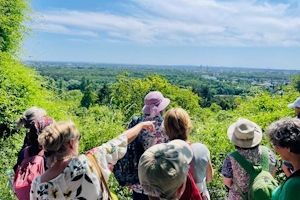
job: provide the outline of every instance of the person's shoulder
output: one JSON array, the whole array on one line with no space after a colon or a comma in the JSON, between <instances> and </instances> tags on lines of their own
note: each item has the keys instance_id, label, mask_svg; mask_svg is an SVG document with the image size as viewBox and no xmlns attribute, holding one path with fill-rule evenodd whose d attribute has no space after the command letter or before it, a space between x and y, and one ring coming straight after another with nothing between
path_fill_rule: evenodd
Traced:
<instances>
[{"instance_id":1,"label":"person's shoulder","mask_svg":"<svg viewBox=\"0 0 300 200\"><path fill-rule=\"evenodd\" d=\"M206 145L202 143L198 142L191 142L191 146L199 147L200 148L204 148L208 149Z\"/></svg>"},{"instance_id":2,"label":"person's shoulder","mask_svg":"<svg viewBox=\"0 0 300 200\"><path fill-rule=\"evenodd\" d=\"M194 157L197 159L203 160L203 159L207 161L210 159L210 153L208 149L204 144L197 142L195 143L193 143L190 145L193 151Z\"/></svg>"},{"instance_id":3,"label":"person's shoulder","mask_svg":"<svg viewBox=\"0 0 300 200\"><path fill-rule=\"evenodd\" d=\"M300 189L299 191L300 183L300 178L298 175L297 177L293 177L287 180L282 187L282 192L284 195L286 200L287 199L292 199L294 198L295 200L295 197L299 197L300 195Z\"/></svg>"},{"instance_id":4,"label":"person's shoulder","mask_svg":"<svg viewBox=\"0 0 300 200\"><path fill-rule=\"evenodd\" d=\"M262 149L263 148L267 150L269 154L269 155L271 158L275 157L276 158L274 151L268 147L264 145L261 145L260 148Z\"/></svg>"}]
</instances>

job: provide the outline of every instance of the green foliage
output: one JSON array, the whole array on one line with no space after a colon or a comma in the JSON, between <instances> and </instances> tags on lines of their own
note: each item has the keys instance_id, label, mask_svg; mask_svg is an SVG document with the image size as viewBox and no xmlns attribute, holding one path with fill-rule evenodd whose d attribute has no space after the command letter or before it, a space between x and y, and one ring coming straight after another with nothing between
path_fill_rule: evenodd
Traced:
<instances>
[{"instance_id":1,"label":"green foliage","mask_svg":"<svg viewBox=\"0 0 300 200\"><path fill-rule=\"evenodd\" d=\"M292 83L295 89L299 92L300 92L300 75L298 75L293 77L292 78Z\"/></svg>"},{"instance_id":2,"label":"green foliage","mask_svg":"<svg viewBox=\"0 0 300 200\"><path fill-rule=\"evenodd\" d=\"M7 53L0 53L0 103L0 131L1 135L4 133L10 133L14 128L14 122L17 117L21 113L31 105L35 105L38 101L39 97L44 95L47 92L42 90L40 84L36 84L42 79L33 71L21 66L19 62L10 57Z\"/></svg>"},{"instance_id":3,"label":"green foliage","mask_svg":"<svg viewBox=\"0 0 300 200\"><path fill-rule=\"evenodd\" d=\"M151 91L155 91L156 90L161 91L163 95L171 100L170 107L181 107L187 110L192 113L196 113L200 108L198 102L200 98L189 89L181 88L177 86L172 85L165 79L157 75L148 75L145 79L135 78L127 78L126 74L119 77L119 81L111 86L111 92L112 105L122 110L125 116L129 117L135 114L139 115L144 104L144 99L145 95Z\"/></svg>"},{"instance_id":4,"label":"green foliage","mask_svg":"<svg viewBox=\"0 0 300 200\"><path fill-rule=\"evenodd\" d=\"M126 127L125 123L129 123L123 119L125 118L120 111L111 109L105 106L97 106L97 105L83 111L81 115L77 120L76 123L79 130L82 136L80 147L82 153L94 147L99 146L103 143L116 136L123 132L125 127Z\"/></svg>"},{"instance_id":5,"label":"green foliage","mask_svg":"<svg viewBox=\"0 0 300 200\"><path fill-rule=\"evenodd\" d=\"M23 23L24 21L29 19L28 10L29 12L29 1L25 0L0 0L0 52L7 52L11 54L11 55L18 51L20 47L21 42L23 38L24 34L26 34L28 30L27 28Z\"/></svg>"},{"instance_id":6,"label":"green foliage","mask_svg":"<svg viewBox=\"0 0 300 200\"><path fill-rule=\"evenodd\" d=\"M18 151L21 148L25 134L24 132L21 134L15 134L10 137L6 138L6 139L1 137L0 140L0 146L1 144L0 151L0 172L1 170L0 177L0 198L3 199L12 200L17 199L14 195L8 184L8 179L6 173L5 173L7 169L12 169L13 166L16 162L16 155Z\"/></svg>"},{"instance_id":7,"label":"green foliage","mask_svg":"<svg viewBox=\"0 0 300 200\"><path fill-rule=\"evenodd\" d=\"M111 91L107 84L104 84L102 88L99 90L98 95L97 103L100 104L108 105L110 102L110 95Z\"/></svg>"},{"instance_id":8,"label":"green foliage","mask_svg":"<svg viewBox=\"0 0 300 200\"><path fill-rule=\"evenodd\" d=\"M95 94L94 94L92 89L92 85L89 85L85 87L84 94L81 101L81 106L87 108L88 108L92 105L94 104L96 98L97 98Z\"/></svg>"},{"instance_id":9,"label":"green foliage","mask_svg":"<svg viewBox=\"0 0 300 200\"><path fill-rule=\"evenodd\" d=\"M26 67L13 57L18 50L24 34L27 30L22 23L27 19L28 5L28 0L0 0L0 137L0 177L0 198L11 200L16 199L8 187L7 178L4 172L15 164L17 157L17 153L21 147L25 133L24 129L17 131L15 127L15 120L28 108L34 105L41 107L47 110L49 116L54 117L55 121L66 120L73 120L82 136L80 144L80 152L82 153L105 142L121 133L133 114L140 114L144 97L149 91L160 90L166 98L170 98L171 102L170 107L182 107L188 111L192 119L194 128L189 139L194 142L202 142L210 149L212 162L215 172L213 182L208 185L212 199L224 199L227 192L222 182L221 170L223 161L227 153L231 152L234 148L227 138L227 129L232 122L236 121L238 117L245 117L258 123L264 129L273 121L289 115L294 115L293 110L287 109L287 104L293 101L300 94L292 88L278 84L280 91L274 86L267 91L261 86L251 87L250 82L255 78L257 82L262 83L265 79L283 77L288 80L289 76L276 73L264 73L258 72L253 74L234 72L224 72L219 80L201 78L202 74L215 77L215 72L211 71L202 67L193 69L192 73L185 69L179 69L167 67L160 69L160 75L153 75L152 67L145 67L142 72L135 67L127 67L136 79L127 72L117 77L124 70L124 66L113 66L108 70L97 66L89 72L89 77L82 76L88 70L81 65L71 69L67 66L68 74L54 63L43 68L44 74L53 76L43 78L35 71ZM109 183L111 187L118 195L120 199L130 199L131 192L127 189L119 187L112 175ZM93 105L97 97L94 93L95 87L90 84L93 82L104 87L99 92L98 100L101 105ZM293 79L295 89L299 91L299 75ZM239 95L238 99L230 98L225 99L221 95ZM278 171L276 179L283 181L282 171ZM219 100L212 101L213 95L219 95ZM208 108L203 109L199 107L199 102ZM268 141L264 138L263 143L268 145Z\"/></svg>"}]
</instances>

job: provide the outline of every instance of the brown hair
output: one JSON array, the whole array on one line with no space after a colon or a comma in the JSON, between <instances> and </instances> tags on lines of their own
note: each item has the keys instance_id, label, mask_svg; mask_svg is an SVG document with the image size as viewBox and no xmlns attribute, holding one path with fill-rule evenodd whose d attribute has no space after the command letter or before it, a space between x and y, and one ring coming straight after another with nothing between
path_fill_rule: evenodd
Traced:
<instances>
[{"instance_id":1,"label":"brown hair","mask_svg":"<svg viewBox=\"0 0 300 200\"><path fill-rule=\"evenodd\" d=\"M165 133L168 137L170 140L179 139L186 141L188 139L188 135L190 132L192 127L190 118L188 114L184 109L180 108L173 108L169 110L168 110L165 115L164 122Z\"/></svg>"},{"instance_id":2,"label":"brown hair","mask_svg":"<svg viewBox=\"0 0 300 200\"><path fill-rule=\"evenodd\" d=\"M53 155L62 155L65 153L66 149L66 144L71 140L79 136L81 136L80 135L73 122L57 122L46 127L39 136L38 139L39 144L40 144L45 151Z\"/></svg>"}]
</instances>

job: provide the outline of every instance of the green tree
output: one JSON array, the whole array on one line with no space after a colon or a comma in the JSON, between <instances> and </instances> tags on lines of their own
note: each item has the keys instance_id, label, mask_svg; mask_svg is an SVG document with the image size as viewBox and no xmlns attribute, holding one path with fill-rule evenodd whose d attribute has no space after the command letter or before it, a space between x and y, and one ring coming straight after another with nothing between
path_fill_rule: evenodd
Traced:
<instances>
[{"instance_id":1,"label":"green tree","mask_svg":"<svg viewBox=\"0 0 300 200\"><path fill-rule=\"evenodd\" d=\"M99 90L98 95L97 103L100 104L108 104L110 100L110 93L111 93L110 89L107 84L104 84L102 88Z\"/></svg>"},{"instance_id":2,"label":"green tree","mask_svg":"<svg viewBox=\"0 0 300 200\"><path fill-rule=\"evenodd\" d=\"M209 107L211 104L211 102L214 96L214 93L213 93L211 88L207 85L203 85L198 88L194 88L193 91L194 92L199 96L201 97L201 101L199 101L199 104L203 107Z\"/></svg>"},{"instance_id":3,"label":"green tree","mask_svg":"<svg viewBox=\"0 0 300 200\"><path fill-rule=\"evenodd\" d=\"M87 87L91 84L90 83L89 79L86 79L85 75L84 77L82 77L80 85L80 89L83 94L86 88Z\"/></svg>"},{"instance_id":4,"label":"green tree","mask_svg":"<svg viewBox=\"0 0 300 200\"><path fill-rule=\"evenodd\" d=\"M81 101L81 106L87 108L89 108L92 104L93 106L94 101L94 97L93 92L92 85L89 85L85 88L84 93L84 94Z\"/></svg>"},{"instance_id":5,"label":"green tree","mask_svg":"<svg viewBox=\"0 0 300 200\"><path fill-rule=\"evenodd\" d=\"M292 83L295 89L299 92L300 92L300 75L298 75L293 77L292 78Z\"/></svg>"},{"instance_id":6,"label":"green tree","mask_svg":"<svg viewBox=\"0 0 300 200\"><path fill-rule=\"evenodd\" d=\"M116 108L121 109L125 115L125 116L129 117L135 114L141 114L141 110L144 104L144 99L145 95L151 91L160 91L163 95L171 100L170 107L181 107L187 110L192 114L198 112L200 108L198 104L199 96L195 94L188 88L181 88L175 85L171 85L166 79L161 77L157 75L148 75L145 79L135 78L129 78L128 73L120 76L118 82L112 85L111 88L112 94L111 92L112 105Z\"/></svg>"},{"instance_id":7,"label":"green tree","mask_svg":"<svg viewBox=\"0 0 300 200\"><path fill-rule=\"evenodd\" d=\"M11 55L15 53L20 50L20 45L23 39L24 35L28 32L28 28L24 25L24 21L30 19L28 14L29 10L29 1L25 0L0 0L0 52L7 52L11 54Z\"/></svg>"}]
</instances>

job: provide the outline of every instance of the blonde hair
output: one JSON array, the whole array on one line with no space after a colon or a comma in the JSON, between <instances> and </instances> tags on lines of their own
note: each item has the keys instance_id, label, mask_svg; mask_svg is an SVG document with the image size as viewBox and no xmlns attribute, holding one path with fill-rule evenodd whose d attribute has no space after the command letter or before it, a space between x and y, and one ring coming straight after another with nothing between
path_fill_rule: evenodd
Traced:
<instances>
[{"instance_id":1,"label":"blonde hair","mask_svg":"<svg viewBox=\"0 0 300 200\"><path fill-rule=\"evenodd\" d=\"M186 141L188 138L188 134L190 133L192 126L190 118L188 114L184 109L180 108L172 108L167 111L165 115L164 122L165 133L168 137L170 140L179 139Z\"/></svg>"},{"instance_id":2,"label":"blonde hair","mask_svg":"<svg viewBox=\"0 0 300 200\"><path fill-rule=\"evenodd\" d=\"M33 106L26 110L22 116L17 120L17 128L19 128L23 125L26 127L24 128L29 128L31 127L30 123L34 120L44 116L46 116L46 111L44 109Z\"/></svg>"},{"instance_id":3,"label":"blonde hair","mask_svg":"<svg viewBox=\"0 0 300 200\"><path fill-rule=\"evenodd\" d=\"M70 140L75 139L75 138L80 136L80 135L73 122L58 122L50 125L45 128L39 136L38 139L39 144L41 145L44 150L52 155L64 155L66 150L66 145Z\"/></svg>"}]
</instances>

